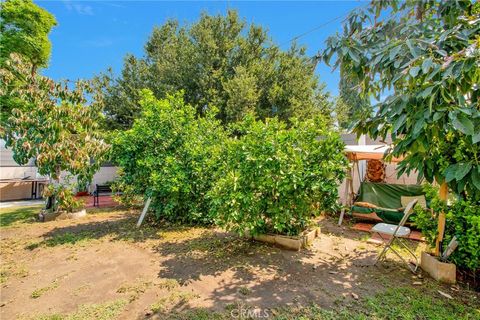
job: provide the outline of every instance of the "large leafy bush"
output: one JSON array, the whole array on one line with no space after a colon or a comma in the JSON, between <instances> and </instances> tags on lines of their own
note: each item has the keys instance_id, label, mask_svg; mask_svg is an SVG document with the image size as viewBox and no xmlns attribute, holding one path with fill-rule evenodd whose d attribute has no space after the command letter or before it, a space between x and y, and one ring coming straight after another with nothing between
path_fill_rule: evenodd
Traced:
<instances>
[{"instance_id":1,"label":"large leafy bush","mask_svg":"<svg viewBox=\"0 0 480 320\"><path fill-rule=\"evenodd\" d=\"M253 234L268 232L296 235L307 226L313 217L323 210L332 210L336 208L337 193L338 185L344 177L346 162L343 152L344 145L339 136L320 118L300 122L293 120L290 128L276 118L264 121L256 121L251 115L234 127L238 138L229 140L225 147L221 170L217 172L217 177L214 188L208 193L211 203L211 211L216 223L241 234L247 231Z\"/></svg>"},{"instance_id":2,"label":"large leafy bush","mask_svg":"<svg viewBox=\"0 0 480 320\"><path fill-rule=\"evenodd\" d=\"M460 194L466 192L478 201L480 197L480 92L479 88L480 72L480 1L457 1L423 0L419 1L372 1L366 6L351 13L344 23L344 32L329 38L326 43L327 47L323 54L325 61L332 62L335 67L340 66L343 74L357 83L360 95L367 97L375 96L380 102L372 107L373 115L357 123L354 130L358 133L367 133L374 139L391 137L393 145L392 155L404 157L399 164L398 174L415 171L429 182L447 183L451 191Z\"/></svg>"},{"instance_id":3,"label":"large leafy bush","mask_svg":"<svg viewBox=\"0 0 480 320\"><path fill-rule=\"evenodd\" d=\"M113 158L121 168L121 174L117 184L124 193L124 197L131 200L138 196L152 197L152 206L158 218L172 221L202 223L210 222L208 215L208 205L205 199L205 194L210 188L213 174L219 162L217 158L221 144L225 136L223 128L214 116L214 110L207 112L206 116L201 118L196 117L194 108L184 103L182 94L168 95L165 99L157 100L149 90L144 90L141 95L142 116L136 120L132 128L124 132L120 132L114 140L112 152Z\"/></svg>"},{"instance_id":4,"label":"large leafy bush","mask_svg":"<svg viewBox=\"0 0 480 320\"><path fill-rule=\"evenodd\" d=\"M431 247L435 246L435 242L437 234L438 220L437 214L442 211L446 213L446 223L445 234L443 242L444 250L454 235L457 237L459 244L458 248L452 253L451 259L457 266L472 270L476 270L480 269L480 207L479 203L468 197L464 198L451 197L448 205L438 197L438 189L426 184L426 195L430 202L430 207L433 211L425 210L418 206L415 209L416 214L414 219L416 224L422 231Z\"/></svg>"}]
</instances>

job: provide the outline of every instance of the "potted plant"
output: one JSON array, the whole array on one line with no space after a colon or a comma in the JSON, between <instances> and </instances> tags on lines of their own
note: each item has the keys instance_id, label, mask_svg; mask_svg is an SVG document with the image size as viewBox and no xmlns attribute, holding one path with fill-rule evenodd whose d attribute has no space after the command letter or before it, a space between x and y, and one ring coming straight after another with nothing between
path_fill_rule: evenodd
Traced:
<instances>
[{"instance_id":1,"label":"potted plant","mask_svg":"<svg viewBox=\"0 0 480 320\"><path fill-rule=\"evenodd\" d=\"M77 192L75 196L80 197L84 196L88 196L89 194L88 188L91 182L86 179L79 178L77 184Z\"/></svg>"}]
</instances>

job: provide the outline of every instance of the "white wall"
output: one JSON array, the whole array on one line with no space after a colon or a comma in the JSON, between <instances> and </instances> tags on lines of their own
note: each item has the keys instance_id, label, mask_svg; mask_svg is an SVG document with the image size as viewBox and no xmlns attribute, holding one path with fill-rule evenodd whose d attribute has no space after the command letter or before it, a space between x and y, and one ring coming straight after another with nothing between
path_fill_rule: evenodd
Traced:
<instances>
[{"instance_id":1,"label":"white wall","mask_svg":"<svg viewBox=\"0 0 480 320\"><path fill-rule=\"evenodd\" d=\"M27 177L34 178L42 178L38 173L33 160L31 160L26 166L20 166L14 161L12 151L5 148L5 142L0 139L0 179L22 179ZM29 198L31 195L31 183L19 182L13 183L0 183L0 201L23 199ZM103 184L116 178L117 174L117 168L110 166L100 167L98 172L94 175L89 191L93 192L96 184ZM65 183L67 175L66 172L61 172L61 181ZM76 183L76 179L71 179L70 183Z\"/></svg>"}]
</instances>

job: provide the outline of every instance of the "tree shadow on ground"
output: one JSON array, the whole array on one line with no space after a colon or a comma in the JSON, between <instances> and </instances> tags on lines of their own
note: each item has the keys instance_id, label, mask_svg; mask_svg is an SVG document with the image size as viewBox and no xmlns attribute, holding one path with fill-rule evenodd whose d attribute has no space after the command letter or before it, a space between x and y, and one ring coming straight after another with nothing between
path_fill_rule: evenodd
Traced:
<instances>
[{"instance_id":1,"label":"tree shadow on ground","mask_svg":"<svg viewBox=\"0 0 480 320\"><path fill-rule=\"evenodd\" d=\"M0 227L8 227L14 224L19 223L25 224L26 223L33 223L36 221L36 217L40 211L42 205L37 205L33 206L13 208L4 208L0 209Z\"/></svg>"},{"instance_id":2,"label":"tree shadow on ground","mask_svg":"<svg viewBox=\"0 0 480 320\"><path fill-rule=\"evenodd\" d=\"M163 233L168 232L185 232L192 228L188 226L174 225L160 227L146 223L139 228L136 227L138 217L138 213L125 212L121 212L108 220L92 221L73 220L65 223L69 224L55 227L42 235L43 239L39 242L27 246L27 249L34 249L40 246L54 247L59 245L72 244L85 241L96 240L122 241L135 242L143 242L149 240L159 240L163 238ZM101 212L94 212L101 218Z\"/></svg>"},{"instance_id":3,"label":"tree shadow on ground","mask_svg":"<svg viewBox=\"0 0 480 320\"><path fill-rule=\"evenodd\" d=\"M214 311L239 302L258 307L276 307L288 304L303 303L315 303L321 306L330 306L338 301L353 300L359 297L374 293L383 288L410 283L412 274L395 260L373 266L377 252L370 250L356 250L349 253L323 249L321 242L327 241L328 235L317 239L311 248L297 252L287 251L261 243L232 235L215 232L206 232L201 237L180 241L167 241L154 248L161 256L159 278L174 278L183 286L198 287L204 291L202 296L211 303ZM394 277L386 275L392 272L396 274Z\"/></svg>"}]
</instances>

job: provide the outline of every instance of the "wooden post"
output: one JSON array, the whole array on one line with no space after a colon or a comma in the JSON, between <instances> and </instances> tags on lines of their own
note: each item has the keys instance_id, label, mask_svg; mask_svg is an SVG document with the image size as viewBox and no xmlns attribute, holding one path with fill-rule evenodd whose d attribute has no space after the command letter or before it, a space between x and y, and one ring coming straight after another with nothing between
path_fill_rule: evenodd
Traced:
<instances>
[{"instance_id":1,"label":"wooden post","mask_svg":"<svg viewBox=\"0 0 480 320\"><path fill-rule=\"evenodd\" d=\"M444 211L439 213L438 224L438 232L436 242L435 252L435 256L440 256L441 242L442 244L445 229L445 225L446 219ZM439 195L440 199L446 202L447 201L448 193L448 187L446 183L444 181L440 187Z\"/></svg>"},{"instance_id":2,"label":"wooden post","mask_svg":"<svg viewBox=\"0 0 480 320\"><path fill-rule=\"evenodd\" d=\"M137 223L137 228L140 227L145 217L149 207L151 200L151 198L149 197L146 202L140 217Z\"/></svg>"}]
</instances>

